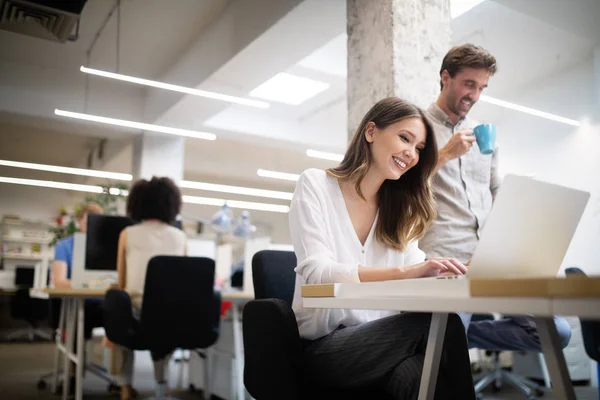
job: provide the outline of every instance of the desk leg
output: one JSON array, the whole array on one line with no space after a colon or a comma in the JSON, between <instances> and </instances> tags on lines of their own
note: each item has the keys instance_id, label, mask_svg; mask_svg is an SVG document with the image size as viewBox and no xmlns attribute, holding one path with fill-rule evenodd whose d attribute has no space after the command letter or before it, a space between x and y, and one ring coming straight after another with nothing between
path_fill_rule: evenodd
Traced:
<instances>
[{"instance_id":1,"label":"desk leg","mask_svg":"<svg viewBox=\"0 0 600 400\"><path fill-rule=\"evenodd\" d=\"M434 398L438 374L439 364L441 357L448 316L448 313L433 313L429 333L420 386L418 400L433 400Z\"/></svg>"},{"instance_id":2,"label":"desk leg","mask_svg":"<svg viewBox=\"0 0 600 400\"><path fill-rule=\"evenodd\" d=\"M234 303L232 309L233 328L234 344L234 352L236 371L236 390L237 400L245 400L245 390L243 380L243 366L244 358L242 336L242 328L240 320L239 306Z\"/></svg>"},{"instance_id":3,"label":"desk leg","mask_svg":"<svg viewBox=\"0 0 600 400\"><path fill-rule=\"evenodd\" d=\"M553 387L553 391L554 395L557 399L572 400L576 399L572 384L569 375L559 338L554 321L552 317L535 317L538 332L541 342L548 369Z\"/></svg>"},{"instance_id":4,"label":"desk leg","mask_svg":"<svg viewBox=\"0 0 600 400\"><path fill-rule=\"evenodd\" d=\"M75 300L77 311L77 335L76 364L76 379L75 400L82 400L82 390L84 362L84 299L79 298Z\"/></svg>"},{"instance_id":5,"label":"desk leg","mask_svg":"<svg viewBox=\"0 0 600 400\"><path fill-rule=\"evenodd\" d=\"M69 298L63 298L63 302L65 303L66 313L65 317L66 317L65 323L66 327L65 342L65 347L66 349L64 357L63 388L63 392L62 396L63 400L67 400L70 386L69 384L70 376L71 359L69 355L72 351L74 338L74 319L75 315L74 304L74 300Z\"/></svg>"},{"instance_id":6,"label":"desk leg","mask_svg":"<svg viewBox=\"0 0 600 400\"><path fill-rule=\"evenodd\" d=\"M61 307L58 326L55 332L55 356L53 366L53 373L51 387L52 393L56 393L58 384L60 357L62 353L59 346L62 345L62 335L65 330L66 306L66 301L61 301ZM63 353L63 357L67 358L66 357Z\"/></svg>"}]
</instances>

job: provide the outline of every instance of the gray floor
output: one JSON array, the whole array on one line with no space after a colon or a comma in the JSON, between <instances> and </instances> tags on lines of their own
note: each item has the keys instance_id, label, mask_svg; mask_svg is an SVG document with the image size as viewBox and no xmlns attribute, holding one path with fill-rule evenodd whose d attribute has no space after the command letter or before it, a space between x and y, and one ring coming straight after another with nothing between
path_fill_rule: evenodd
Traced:
<instances>
[{"instance_id":1,"label":"gray floor","mask_svg":"<svg viewBox=\"0 0 600 400\"><path fill-rule=\"evenodd\" d=\"M50 371L52 365L53 347L52 343L35 343L31 344L19 343L11 344L3 342L0 346L0 400L60 399L48 391L37 391L36 384L40 376ZM143 397L151 395L154 383L151 360L147 352L136 352L136 367L134 381L134 385ZM102 380L88 373L84 382L84 396L85 400L118 399L118 395L107 393L107 384ZM187 378L185 368L181 380L181 384L178 389L179 365L172 363L170 369L170 382L173 387L172 394L183 400L202 399L201 393L192 393L187 391ZM500 392L486 396L486 400L507 399L523 399L525 398L510 388L506 387ZM576 387L577 399L586 400L598 400L598 395L596 390L588 387ZM551 393L547 393L542 399L556 399Z\"/></svg>"},{"instance_id":2,"label":"gray floor","mask_svg":"<svg viewBox=\"0 0 600 400\"><path fill-rule=\"evenodd\" d=\"M49 388L43 391L39 391L36 386L41 375L51 372L53 356L53 343L0 343L0 399L7 400L49 399L56 400L62 398L52 394ZM141 394L141 398L152 395L154 386L152 363L148 352L136 352L134 386ZM93 374L87 373L84 382L84 399L94 400L119 399L118 394L111 394L107 392L107 383ZM171 363L170 372L171 394L183 400L198 400L203 398L201 392L193 393L188 391L187 374L186 367L183 371L181 386L177 387L180 369L179 364Z\"/></svg>"}]
</instances>

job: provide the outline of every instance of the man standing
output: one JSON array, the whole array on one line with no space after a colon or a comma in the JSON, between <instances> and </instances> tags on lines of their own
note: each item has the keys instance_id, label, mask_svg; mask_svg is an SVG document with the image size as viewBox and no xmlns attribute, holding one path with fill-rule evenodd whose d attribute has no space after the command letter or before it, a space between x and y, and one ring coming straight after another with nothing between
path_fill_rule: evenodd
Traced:
<instances>
[{"instance_id":1,"label":"man standing","mask_svg":"<svg viewBox=\"0 0 600 400\"><path fill-rule=\"evenodd\" d=\"M470 260L478 243L480 233L491 210L494 197L501 183L498 167L499 153L497 144L493 155L482 155L477 146L473 128L479 124L466 116L488 84L489 79L497 72L496 60L486 49L470 44L465 44L452 48L444 57L440 71L441 92L436 102L428 108L427 113L435 133L439 150L439 160L432 184L437 204L438 216L423 238L419 242L419 247L430 257L454 257L466 264ZM491 350L542 351L534 320L526 316L506 318L496 321L470 321L470 314L462 314L467 331L469 346ZM568 322L562 318L554 317L563 348L568 344L571 332Z\"/></svg>"}]
</instances>

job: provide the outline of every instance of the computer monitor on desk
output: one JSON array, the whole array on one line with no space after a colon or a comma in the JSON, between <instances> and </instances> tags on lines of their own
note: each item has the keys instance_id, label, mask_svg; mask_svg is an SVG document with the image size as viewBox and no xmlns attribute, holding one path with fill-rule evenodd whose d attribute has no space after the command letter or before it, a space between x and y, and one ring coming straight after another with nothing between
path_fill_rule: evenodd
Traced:
<instances>
[{"instance_id":1,"label":"computer monitor on desk","mask_svg":"<svg viewBox=\"0 0 600 400\"><path fill-rule=\"evenodd\" d=\"M95 215L89 214L87 222L87 234L76 233L74 237L74 245L72 271L72 287L85 287L96 286L92 283L101 281L110 282L116 282L117 276L117 258L118 242L121 231L134 223L131 219L122 216L102 215Z\"/></svg>"}]
</instances>

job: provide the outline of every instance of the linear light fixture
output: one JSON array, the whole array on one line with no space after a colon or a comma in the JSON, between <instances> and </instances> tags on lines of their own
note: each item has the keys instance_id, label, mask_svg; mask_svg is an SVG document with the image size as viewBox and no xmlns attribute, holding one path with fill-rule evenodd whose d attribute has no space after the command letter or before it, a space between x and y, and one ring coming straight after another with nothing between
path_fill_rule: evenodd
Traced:
<instances>
[{"instance_id":1,"label":"linear light fixture","mask_svg":"<svg viewBox=\"0 0 600 400\"><path fill-rule=\"evenodd\" d=\"M306 151L306 155L310 157L323 159L335 161L339 161L338 162L343 160L343 155L334 153L320 151L309 149Z\"/></svg>"},{"instance_id":2,"label":"linear light fixture","mask_svg":"<svg viewBox=\"0 0 600 400\"><path fill-rule=\"evenodd\" d=\"M581 126L581 122L538 110L502 100L487 96L488 95L481 95L479 99L480 101L517 111L529 114L535 116L558 122L578 127Z\"/></svg>"},{"instance_id":3,"label":"linear light fixture","mask_svg":"<svg viewBox=\"0 0 600 400\"><path fill-rule=\"evenodd\" d=\"M196 182L183 180L179 183L182 188L186 188L220 192L260 197L290 200L292 199L293 193L270 190L252 188L217 184L202 182Z\"/></svg>"},{"instance_id":4,"label":"linear light fixture","mask_svg":"<svg viewBox=\"0 0 600 400\"><path fill-rule=\"evenodd\" d=\"M264 101L250 99L213 92L172 84L156 81L155 81L116 73L80 66L80 71L88 74L139 84L187 94L244 105L265 109L270 107L270 104Z\"/></svg>"},{"instance_id":5,"label":"linear light fixture","mask_svg":"<svg viewBox=\"0 0 600 400\"><path fill-rule=\"evenodd\" d=\"M132 121L99 116L56 109L55 110L55 114L61 116L77 119L125 127L149 131L159 132L174 135L209 140L216 140L216 135L212 133L202 132L163 126Z\"/></svg>"},{"instance_id":6,"label":"linear light fixture","mask_svg":"<svg viewBox=\"0 0 600 400\"><path fill-rule=\"evenodd\" d=\"M7 183L41 187L54 188L61 189L94 193L102 193L103 191L102 187L93 185L74 184L70 183L52 181L27 179L6 177L0 177L0 183Z\"/></svg>"},{"instance_id":7,"label":"linear light fixture","mask_svg":"<svg viewBox=\"0 0 600 400\"><path fill-rule=\"evenodd\" d=\"M227 203L229 207L253 210L286 213L289 211L289 206L265 203L230 200L183 195L182 200L186 203L208 205L217 206L221 206ZM28 179L5 177L0 177L0 183L18 184L23 185L30 186L51 188L95 193L102 193L104 188L94 185L87 185L53 181ZM129 191L114 188L110 188L109 193L115 195L120 195L127 196Z\"/></svg>"},{"instance_id":8,"label":"linear light fixture","mask_svg":"<svg viewBox=\"0 0 600 400\"><path fill-rule=\"evenodd\" d=\"M104 178L117 180L130 181L132 180L132 175L130 174L93 170L87 169L66 167L32 163L12 161L8 160L0 160L0 166L4 166L11 167L29 169L45 171L75 175L84 176Z\"/></svg>"},{"instance_id":9,"label":"linear light fixture","mask_svg":"<svg viewBox=\"0 0 600 400\"><path fill-rule=\"evenodd\" d=\"M0 160L0 166L4 166L69 174L73 175L95 177L126 181L132 181L132 175L130 174L67 167L50 165L21 162L6 160ZM203 182L190 181L182 180L179 184L180 187L185 188L228 193L288 200L292 199L293 193L278 191L218 184ZM109 192L116 195L118 194L127 195L127 191L122 191L116 188L110 188Z\"/></svg>"},{"instance_id":10,"label":"linear light fixture","mask_svg":"<svg viewBox=\"0 0 600 400\"><path fill-rule=\"evenodd\" d=\"M257 170L257 175L263 177L292 181L296 181L299 179L300 175L297 174L287 173L275 171L260 169Z\"/></svg>"},{"instance_id":11,"label":"linear light fixture","mask_svg":"<svg viewBox=\"0 0 600 400\"><path fill-rule=\"evenodd\" d=\"M182 196L183 202L187 203L196 204L217 206L219 207L226 204L230 207L252 210L276 212L285 213L289 212L289 206L285 205L280 205L264 203L230 200L211 198L184 195Z\"/></svg>"}]
</instances>

